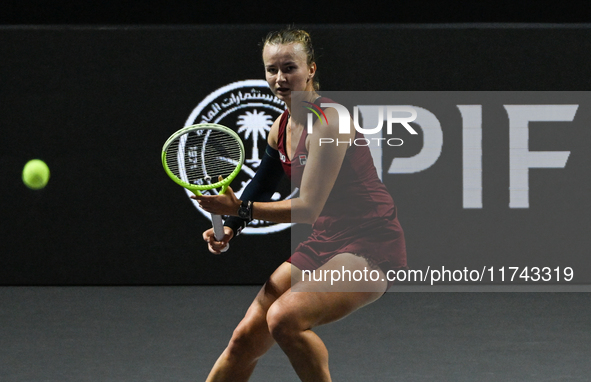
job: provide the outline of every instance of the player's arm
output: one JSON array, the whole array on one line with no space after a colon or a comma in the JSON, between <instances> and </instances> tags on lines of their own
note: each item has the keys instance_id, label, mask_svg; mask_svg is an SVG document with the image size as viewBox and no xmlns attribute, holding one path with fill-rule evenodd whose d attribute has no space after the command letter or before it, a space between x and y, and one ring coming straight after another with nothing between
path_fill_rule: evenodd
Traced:
<instances>
[{"instance_id":1,"label":"player's arm","mask_svg":"<svg viewBox=\"0 0 591 382\"><path fill-rule=\"evenodd\" d=\"M300 187L300 196L294 199L268 203L253 203L253 217L280 223L285 222L292 222L313 224L319 216L334 185L344 159L348 145L324 144L320 145L320 139L324 138L323 142L328 142L331 138L335 143L338 139L347 141L355 136L355 129L350 127L351 134L339 134L339 128L338 124L339 118L337 111L328 107L325 111L329 124L323 124L317 120L313 127L313 133L309 135L308 155Z\"/></svg>"},{"instance_id":2,"label":"player's arm","mask_svg":"<svg viewBox=\"0 0 591 382\"><path fill-rule=\"evenodd\" d=\"M268 202L276 191L280 182L284 175L284 172L279 157L279 152L268 144L259 167L255 175L241 194L241 201L264 202ZM231 216L225 220L224 225L231 228L235 236L239 234L247 225L249 221L236 216Z\"/></svg>"},{"instance_id":3,"label":"player's arm","mask_svg":"<svg viewBox=\"0 0 591 382\"><path fill-rule=\"evenodd\" d=\"M241 195L241 201L251 201L264 202L269 201L277 189L280 182L284 175L284 173L277 149L277 140L280 120L280 116L273 124L270 130L267 141L267 145L258 169L256 173L244 190ZM247 225L250 222L237 216L230 216L225 220L224 225L232 230L232 237L237 236Z\"/></svg>"},{"instance_id":4,"label":"player's arm","mask_svg":"<svg viewBox=\"0 0 591 382\"><path fill-rule=\"evenodd\" d=\"M348 145L324 144L320 146L320 139L325 138L324 142L332 139L335 143L338 138L342 141L354 138L355 129L351 127L349 134L339 134L338 122L339 118L336 110L329 108L324 111L330 123L322 125L318 120L313 127L313 133L309 135L310 139L308 150L308 156L300 187L300 196L294 199L271 202L253 202L252 217L256 219L284 223L292 222L313 224L321 212L339 173ZM200 201L202 208L209 212L222 215L231 215L236 216L240 202L229 188L225 194L216 196L199 196L193 197Z\"/></svg>"}]
</instances>

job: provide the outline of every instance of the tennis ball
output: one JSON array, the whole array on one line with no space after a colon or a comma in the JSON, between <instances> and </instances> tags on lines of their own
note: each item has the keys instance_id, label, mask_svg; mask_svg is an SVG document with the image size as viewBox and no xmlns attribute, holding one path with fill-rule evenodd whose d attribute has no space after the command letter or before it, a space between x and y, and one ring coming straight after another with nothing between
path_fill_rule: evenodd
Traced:
<instances>
[{"instance_id":1,"label":"tennis ball","mask_svg":"<svg viewBox=\"0 0 591 382\"><path fill-rule=\"evenodd\" d=\"M31 189L36 190L44 188L48 182L50 176L50 172L48 167L44 161L37 159L33 159L26 163L23 170L22 175L22 179L25 185Z\"/></svg>"}]
</instances>

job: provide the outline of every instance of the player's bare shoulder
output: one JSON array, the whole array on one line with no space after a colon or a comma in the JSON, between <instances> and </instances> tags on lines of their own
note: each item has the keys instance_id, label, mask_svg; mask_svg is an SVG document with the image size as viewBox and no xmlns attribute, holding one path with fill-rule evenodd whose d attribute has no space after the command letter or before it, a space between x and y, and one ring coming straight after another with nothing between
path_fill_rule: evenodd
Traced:
<instances>
[{"instance_id":1,"label":"player's bare shoulder","mask_svg":"<svg viewBox=\"0 0 591 382\"><path fill-rule=\"evenodd\" d=\"M312 131L308 131L308 135L305 142L307 150L312 155L322 148L329 149L336 148L340 151L345 152L350 146L344 143L355 138L355 129L353 126L353 122L349 116L344 120L340 120L338 111L332 107L328 107L322 110L327 118L323 121L319 119L315 121ZM340 126L341 123L348 123L350 128L341 133ZM337 144L337 142L342 142L342 144Z\"/></svg>"},{"instance_id":2,"label":"player's bare shoulder","mask_svg":"<svg viewBox=\"0 0 591 382\"><path fill-rule=\"evenodd\" d=\"M336 109L332 107L326 107L323 111L326 118L321 120L319 119L315 121L312 132L309 132L312 137L318 139L320 138L345 139L353 138L355 130L353 126L353 122L351 118L347 116L346 120L340 118L340 115ZM349 124L349 129L344 129L345 132L341 132L340 125L341 123L345 123Z\"/></svg>"}]
</instances>

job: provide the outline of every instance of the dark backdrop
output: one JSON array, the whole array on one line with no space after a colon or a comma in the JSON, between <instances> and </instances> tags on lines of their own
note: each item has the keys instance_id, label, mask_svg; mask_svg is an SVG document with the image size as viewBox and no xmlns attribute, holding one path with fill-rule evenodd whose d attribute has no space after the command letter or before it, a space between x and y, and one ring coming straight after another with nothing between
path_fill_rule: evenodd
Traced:
<instances>
[{"instance_id":1,"label":"dark backdrop","mask_svg":"<svg viewBox=\"0 0 591 382\"><path fill-rule=\"evenodd\" d=\"M205 26L83 27L5 27L0 30L0 123L3 145L0 155L1 202L0 283L5 285L172 284L259 283L289 255L289 230L266 236L242 236L233 241L232 251L222 256L209 255L199 237L209 224L190 203L183 191L165 176L158 158L163 141L174 131L183 126L191 110L211 92L230 82L263 77L258 41L274 26L262 25ZM302 25L312 33L319 53L318 66L324 90L589 90L589 60L591 29L585 26L567 27L537 26L505 27L479 26L392 26ZM407 234L410 266L422 266L438 259L447 244L439 239L467 241L456 248L475 254L486 244L457 232L445 224L446 220L469 218L474 230L494 233L499 222L488 213L494 209L503 209L513 218L519 214L528 225L539 209L559 201L544 198L527 210L508 212L508 204L485 203L484 210L464 211L461 205L461 183L451 199L436 193L448 170L461 178L461 168L385 177L385 182L396 199ZM566 187L589 187L584 172L589 160L583 150L589 137L571 132L565 145L543 149L574 151L566 170L570 178ZM564 243L564 253L588 250L585 231L590 225L589 219L580 221L580 213L566 226L557 227L550 235ZM20 180L22 167L28 159L42 157L53 171L49 185L42 191L27 190ZM581 192L560 202L557 212L565 222L565 216L589 207ZM445 140L447 152L461 151L461 140ZM424 208L436 198L441 205L453 205L443 210ZM540 238L548 238L548 231L523 229ZM441 160L438 166L454 166L457 162ZM508 194L508 184L500 184L497 191ZM500 237L510 249L512 237ZM486 148L506 152L506 146Z\"/></svg>"},{"instance_id":2,"label":"dark backdrop","mask_svg":"<svg viewBox=\"0 0 591 382\"><path fill-rule=\"evenodd\" d=\"M548 23L589 22L591 12L585 0L567 0L544 4L523 0L500 0L493 2L471 1L450 1L424 0L406 1L396 0L386 3L376 0L343 0L338 2L303 0L290 3L271 3L261 0L253 0L238 3L224 0L206 2L200 1L178 0L170 3L157 0L84 2L73 0L3 0L0 24L112 24L239 24L306 23L323 24L346 23L446 23L501 22L505 23L526 22Z\"/></svg>"}]
</instances>

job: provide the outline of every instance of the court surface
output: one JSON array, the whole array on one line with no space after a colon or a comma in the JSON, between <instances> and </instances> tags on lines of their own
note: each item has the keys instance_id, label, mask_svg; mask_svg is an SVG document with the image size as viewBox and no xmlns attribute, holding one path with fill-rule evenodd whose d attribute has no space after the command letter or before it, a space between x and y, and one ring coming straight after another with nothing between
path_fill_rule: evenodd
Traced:
<instances>
[{"instance_id":1,"label":"court surface","mask_svg":"<svg viewBox=\"0 0 591 382\"><path fill-rule=\"evenodd\" d=\"M329 348L333 381L521 381L591 381L591 295L587 293L387 293L382 299L342 320L316 330ZM203 381L259 287L251 286L233 286L217 287L196 286L192 287L0 287L0 381L159 381ZM251 381L299 381L283 354L276 345L260 362Z\"/></svg>"}]
</instances>

